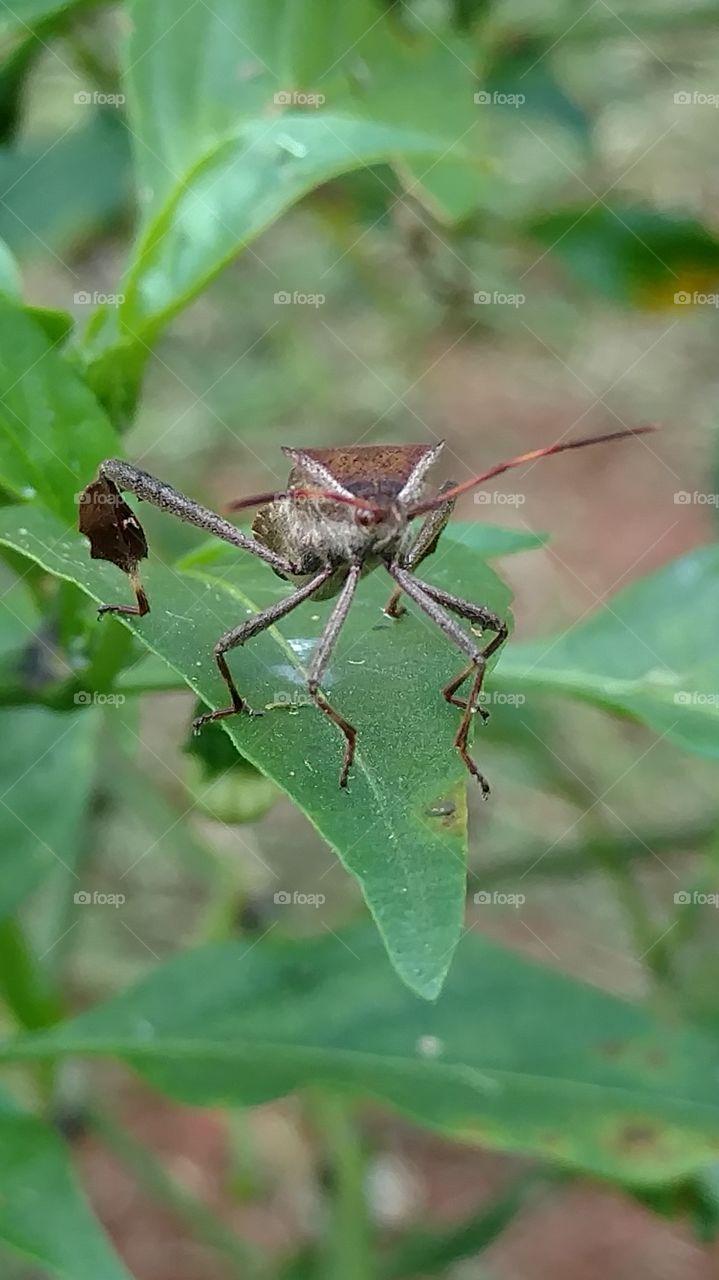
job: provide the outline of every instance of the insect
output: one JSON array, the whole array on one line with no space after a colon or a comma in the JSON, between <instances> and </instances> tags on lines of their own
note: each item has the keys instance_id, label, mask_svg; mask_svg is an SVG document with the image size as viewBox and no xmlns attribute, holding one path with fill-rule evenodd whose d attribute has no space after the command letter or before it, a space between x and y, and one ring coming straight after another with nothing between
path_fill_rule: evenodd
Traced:
<instances>
[{"instance_id":1,"label":"insect","mask_svg":"<svg viewBox=\"0 0 719 1280\"><path fill-rule=\"evenodd\" d=\"M149 474L122 460L110 459L100 465L97 478L81 495L79 528L89 538L91 558L110 560L129 576L136 604L102 604L98 612L143 617L151 608L139 577L138 564L148 553L144 531L121 495L125 491L263 560L277 575L294 585L290 595L228 630L215 644L214 657L230 698L228 705L199 716L192 725L197 732L206 723L242 713L257 715L240 693L228 665L227 655L307 601L336 600L308 667L307 686L312 701L343 735L345 745L338 785L346 787L355 752L357 730L322 694L322 681L360 579L380 566L388 572L395 587L384 612L397 620L405 611L399 600L405 594L448 638L465 657L465 667L441 690L443 698L462 712L454 743L465 766L487 796L490 787L467 749L473 715L489 716L479 702L488 661L508 637L507 623L491 611L418 578L416 570L435 550L460 495L521 464L572 449L633 436L656 428L647 426L559 443L514 457L458 484L447 482L435 496L428 496L428 475L444 444L357 446L312 449L284 448L292 465L286 489L257 495L231 503L232 511L259 505L250 537L228 521ZM466 697L459 694L467 681Z\"/></svg>"}]
</instances>

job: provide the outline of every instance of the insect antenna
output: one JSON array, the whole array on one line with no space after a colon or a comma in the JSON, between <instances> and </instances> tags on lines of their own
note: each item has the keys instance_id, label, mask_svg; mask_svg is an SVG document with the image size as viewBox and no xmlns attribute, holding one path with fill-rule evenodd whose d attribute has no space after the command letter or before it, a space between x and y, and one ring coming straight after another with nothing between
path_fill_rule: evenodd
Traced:
<instances>
[{"instance_id":1,"label":"insect antenna","mask_svg":"<svg viewBox=\"0 0 719 1280\"><path fill-rule=\"evenodd\" d=\"M450 488L434 498L417 503L408 510L407 515L411 518L428 512L465 493L508 470L529 462L569 450L631 437L659 430L658 426L653 424L559 443L524 453L504 462L497 464L486 471Z\"/></svg>"},{"instance_id":2,"label":"insect antenna","mask_svg":"<svg viewBox=\"0 0 719 1280\"><path fill-rule=\"evenodd\" d=\"M264 505L284 499L310 499L334 502L369 511L378 516L387 514L384 508L370 500L327 490L318 490L297 488L283 491L272 491L234 500L225 508L229 511L235 511L259 505Z\"/></svg>"}]
</instances>

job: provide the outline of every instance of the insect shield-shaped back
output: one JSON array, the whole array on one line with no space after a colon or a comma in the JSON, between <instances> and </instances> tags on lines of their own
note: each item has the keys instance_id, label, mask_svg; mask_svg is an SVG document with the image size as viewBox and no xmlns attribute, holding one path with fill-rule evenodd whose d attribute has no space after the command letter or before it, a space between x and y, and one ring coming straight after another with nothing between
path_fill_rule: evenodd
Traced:
<instances>
[{"instance_id":1,"label":"insect shield-shaped back","mask_svg":"<svg viewBox=\"0 0 719 1280\"><path fill-rule=\"evenodd\" d=\"M137 598L137 610L107 608L106 611L136 612L141 615L149 611L149 604L138 578L137 568L140 561L148 557L148 549L145 534L138 520L123 498L115 483L101 475L79 495L79 529L89 540L91 558L109 561L128 574Z\"/></svg>"},{"instance_id":2,"label":"insect shield-shaped back","mask_svg":"<svg viewBox=\"0 0 719 1280\"><path fill-rule=\"evenodd\" d=\"M416 499L423 490L426 474L442 450L442 441L434 445L411 445L352 446L312 449L283 448L283 452L292 460L294 465L289 480L289 488L315 486L331 492L335 489L342 493L381 502L389 502L403 496L405 501Z\"/></svg>"}]
</instances>

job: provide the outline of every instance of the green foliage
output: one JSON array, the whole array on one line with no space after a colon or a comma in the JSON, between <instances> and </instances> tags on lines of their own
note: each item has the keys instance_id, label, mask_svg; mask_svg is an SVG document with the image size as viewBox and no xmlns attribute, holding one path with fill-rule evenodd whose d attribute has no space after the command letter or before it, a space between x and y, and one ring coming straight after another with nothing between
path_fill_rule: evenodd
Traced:
<instances>
[{"instance_id":1,"label":"green foliage","mask_svg":"<svg viewBox=\"0 0 719 1280\"><path fill-rule=\"evenodd\" d=\"M23 1111L3 1093L0 1097L0 1243L29 1263L41 1267L46 1275L66 1280L129 1280L131 1275L120 1263L106 1241L76 1183L69 1156L60 1139L37 1118Z\"/></svg>"},{"instance_id":2,"label":"green foliage","mask_svg":"<svg viewBox=\"0 0 719 1280\"><path fill-rule=\"evenodd\" d=\"M92 784L92 764L97 747L98 725L97 709L89 708L89 714L70 714L51 711L41 707L5 708L0 712L0 767L4 788L0 817L0 835L5 851L3 863L5 873L0 888L0 918L15 912L20 904L52 873L63 874L67 883L75 877L74 866L82 841L82 831Z\"/></svg>"},{"instance_id":3,"label":"green foliage","mask_svg":"<svg viewBox=\"0 0 719 1280\"><path fill-rule=\"evenodd\" d=\"M505 652L497 675L509 689L524 687L568 693L626 713L647 723L655 732L690 750L716 759L719 754L716 691L719 687L719 655L715 641L719 548L714 544L686 555L616 594L606 607L567 632L538 642L514 645Z\"/></svg>"},{"instance_id":4,"label":"green foliage","mask_svg":"<svg viewBox=\"0 0 719 1280\"><path fill-rule=\"evenodd\" d=\"M257 1104L301 1087L322 1084L380 1099L426 1125L462 1142L484 1142L508 1150L528 1151L631 1184L664 1183L703 1166L715 1147L719 1118L712 1078L713 1043L694 1033L676 1031L640 1009L526 961L486 940L469 939L462 947L441 1000L433 1008L422 1005L392 978L374 937L366 927L344 935L299 942L229 943L184 955L156 971L138 987L56 1029L8 1047L7 1055L34 1061L57 1055L111 1055L130 1062L156 1087L187 1103L209 1105Z\"/></svg>"},{"instance_id":5,"label":"green foliage","mask_svg":"<svg viewBox=\"0 0 719 1280\"><path fill-rule=\"evenodd\" d=\"M148 617L95 620L97 603L131 600L126 578L91 555L77 528L78 496L106 456L139 459L169 443L167 479L202 497L205 459L217 470L266 463L280 485L268 422L291 444L427 437L429 429L410 394L451 352L480 352L493 333L568 348L585 319L681 308L686 317L717 284L719 245L700 210L606 182L592 48L643 21L670 60L680 15L668 6L524 6L469 0L443 5L305 0L126 0L117 42L111 15L94 0L18 0L0 6L0 719L0 1058L7 1090L0 1099L0 1249L61 1280L121 1280L127 1276L78 1190L66 1146L47 1117L63 1115L67 1064L110 1058L182 1104L238 1109L300 1091L326 1145L335 1181L327 1239L282 1262L284 1277L432 1275L489 1246L535 1188L534 1174L462 1224L418 1232L378 1249L364 1200L365 1152L354 1121L357 1105L369 1099L452 1141L533 1156L545 1171L595 1174L632 1190L659 1214L690 1213L707 1236L717 1229L714 1005L714 965L692 956L696 919L683 884L711 891L716 818L707 771L719 755L718 546L700 546L631 581L579 619L539 639L511 637L487 675L493 720L473 733L472 751L527 842L504 855L493 806L481 806L452 744L460 713L440 696L462 661L411 605L399 621L382 613L392 585L379 571L363 581L325 683L334 703L359 729L349 790L337 788L342 738L306 697L306 667L331 605L309 603L229 657L240 691L263 716L234 718L182 743L193 709L225 705L212 649L221 633L283 597L289 588L253 557L173 531L149 513ZM642 973L662 995L634 1005L471 933L485 918L486 890L467 908L468 811L488 883L534 884L538 863L557 882L569 871L606 881L625 910ZM122 880L167 838L173 866L192 876L193 920L173 919L171 959L142 942L149 974L138 982L98 964L85 984L65 961L84 933L89 888ZM702 779L678 809L671 830L605 826L597 812L602 771L627 745L617 725L630 719L645 756L662 742ZM524 591L546 540L517 516L514 527L453 520L421 574L510 618L511 590L489 561L523 552L516 580ZM280 1275L102 1116L83 1115L141 1182L243 1275ZM325 857L309 891L317 899L331 870L350 892L297 938L263 836L281 795L291 801L290 855L304 859L298 814ZM284 280L308 274L314 233L322 246L314 275L334 284L351 261L345 326L289 318ZM648 908L629 862L691 848L698 868ZM407 391L396 393L385 335L397 328L433 352ZM460 478L483 463L488 412L461 399ZM527 313L472 302L478 286L497 282L499 293L529 295ZM386 402L332 368L335 349L389 394ZM207 362L205 412L184 425L193 374ZM42 274L67 259L62 311ZM583 738L587 703L605 713L594 747ZM553 801L578 813L538 832ZM354 335L370 314L370 359L358 355ZM680 16L701 31L712 7L696 3ZM239 376L216 411L210 394L239 365ZM178 409L152 379L174 374ZM529 776L541 803L512 803ZM579 752L596 755L597 777L585 782ZM450 336L438 356L430 340L441 318ZM586 839L563 840L584 817L592 824ZM177 709L177 736L154 739ZM215 300L226 288L231 305L218 324ZM269 875L244 876L247 853ZM48 89L46 50L59 54Z\"/></svg>"}]
</instances>

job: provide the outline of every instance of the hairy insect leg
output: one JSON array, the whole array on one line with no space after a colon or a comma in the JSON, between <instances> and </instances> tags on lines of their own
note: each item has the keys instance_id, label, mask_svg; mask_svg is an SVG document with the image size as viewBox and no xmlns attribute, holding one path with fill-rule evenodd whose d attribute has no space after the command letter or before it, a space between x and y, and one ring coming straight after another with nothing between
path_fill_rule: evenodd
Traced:
<instances>
[{"instance_id":1,"label":"hairy insect leg","mask_svg":"<svg viewBox=\"0 0 719 1280\"><path fill-rule=\"evenodd\" d=\"M456 500L451 500L427 514L414 539L401 558L401 566L410 571L414 569L429 555L435 550L438 542L452 514ZM395 589L383 611L387 616L397 619L406 614L406 609L400 603L402 593L401 589ZM447 481L440 490L440 497L442 492L454 486L454 481Z\"/></svg>"},{"instance_id":2,"label":"hairy insect leg","mask_svg":"<svg viewBox=\"0 0 719 1280\"><path fill-rule=\"evenodd\" d=\"M422 589L435 601L453 613L484 630L492 630L496 636L481 650L486 662L505 641L508 635L508 629L505 622L495 613L483 606L475 604L418 579ZM474 669L474 664L471 664L442 690L443 697L449 702L462 709L472 705L472 699L457 698L455 694ZM485 722L489 719L489 713L478 704L475 708Z\"/></svg>"},{"instance_id":3,"label":"hairy insect leg","mask_svg":"<svg viewBox=\"0 0 719 1280\"><path fill-rule=\"evenodd\" d=\"M236 686L224 654L244 643L255 635L265 630L290 612L315 592L331 576L332 568L324 570L308 583L298 589L289 596L250 618L221 636L214 648L214 656L221 676L230 694L231 702L229 706L211 711L196 718L193 722L193 731L198 733L204 724L244 712L252 715L261 714L253 710L241 696Z\"/></svg>"},{"instance_id":4,"label":"hairy insect leg","mask_svg":"<svg viewBox=\"0 0 719 1280\"><path fill-rule=\"evenodd\" d=\"M98 475L116 486L118 490L132 492L141 500L149 503L187 523L192 524L228 543L248 551L263 560L280 573L287 575L295 568L284 558L242 532L235 526L210 509L194 501L169 485L148 473L120 459L108 459L100 464Z\"/></svg>"},{"instance_id":5,"label":"hairy insect leg","mask_svg":"<svg viewBox=\"0 0 719 1280\"><path fill-rule=\"evenodd\" d=\"M406 608L400 603L402 594L401 588L396 588L392 593L387 603L383 609L383 613L387 616L396 619L401 618L406 612Z\"/></svg>"},{"instance_id":6,"label":"hairy insect leg","mask_svg":"<svg viewBox=\"0 0 719 1280\"><path fill-rule=\"evenodd\" d=\"M477 711L488 659L506 636L506 629L503 623L496 619L502 629L484 649L480 648L473 637L463 630L448 611L451 607L455 612L459 605L466 605L468 609L480 609L446 593L441 592L420 581L398 564L389 564L388 570L399 586L422 610L455 644L471 660L468 668L442 692L449 701L463 680L474 670L474 679L454 743L467 770L479 783L485 798L489 793L489 785L469 753L467 744L472 715ZM435 593L443 597L441 602L434 598Z\"/></svg>"},{"instance_id":7,"label":"hairy insect leg","mask_svg":"<svg viewBox=\"0 0 719 1280\"><path fill-rule=\"evenodd\" d=\"M98 617L104 614L111 614L129 616L143 617L150 612L149 600L136 571L128 574L136 599L136 605L120 604L105 604L98 606Z\"/></svg>"},{"instance_id":8,"label":"hairy insect leg","mask_svg":"<svg viewBox=\"0 0 719 1280\"><path fill-rule=\"evenodd\" d=\"M320 691L320 685L339 635L348 613L361 571L360 565L352 565L313 656L308 675L308 690L318 708L340 729L345 739L345 747L339 782L341 788L346 787L350 768L353 762L357 735L356 730L327 700Z\"/></svg>"}]
</instances>

